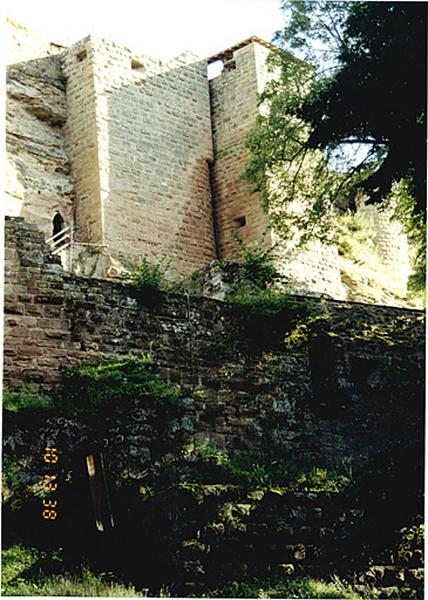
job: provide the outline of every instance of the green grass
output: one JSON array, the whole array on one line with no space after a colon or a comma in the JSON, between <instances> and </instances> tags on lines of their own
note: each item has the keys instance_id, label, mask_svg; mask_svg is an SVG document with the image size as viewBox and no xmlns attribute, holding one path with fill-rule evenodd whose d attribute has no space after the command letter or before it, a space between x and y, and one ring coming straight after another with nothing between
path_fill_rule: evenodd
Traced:
<instances>
[{"instance_id":1,"label":"green grass","mask_svg":"<svg viewBox=\"0 0 428 600\"><path fill-rule=\"evenodd\" d=\"M328 469L318 466L286 459L278 459L265 453L243 453L235 452L232 456L227 449L216 447L212 442L201 436L194 436L185 447L185 456L193 464L199 463L201 466L199 479L203 479L203 483L232 483L260 489L282 488L287 491L309 491L338 492L345 488L352 481L352 472L349 466L344 463L342 469Z\"/></svg>"},{"instance_id":2,"label":"green grass","mask_svg":"<svg viewBox=\"0 0 428 600\"><path fill-rule=\"evenodd\" d=\"M93 363L82 363L68 369L64 372L64 390L62 406L67 415L76 418L90 417L94 419L102 418L110 422L118 418L118 412L126 410L130 401L139 399L152 408L155 406L161 410L166 422L168 418L175 415L181 406L181 393L179 388L163 380L153 371L148 363L147 355L140 358L132 357L116 360L110 360Z\"/></svg>"},{"instance_id":3,"label":"green grass","mask_svg":"<svg viewBox=\"0 0 428 600\"><path fill-rule=\"evenodd\" d=\"M334 577L329 581L305 577L295 578L281 578L254 579L244 582L232 582L231 584L205 592L202 597L256 598L319 599L317 598L332 599L357 599L362 598L350 585Z\"/></svg>"},{"instance_id":4,"label":"green grass","mask_svg":"<svg viewBox=\"0 0 428 600\"><path fill-rule=\"evenodd\" d=\"M58 575L45 576L41 575L25 578L25 572L41 559L45 557L44 553L32 548L15 545L2 551L2 596L91 596L100 597L147 597L147 592L136 592L134 587L115 582L106 581L103 576L94 574L86 568L82 569L79 575L65 573Z\"/></svg>"},{"instance_id":5,"label":"green grass","mask_svg":"<svg viewBox=\"0 0 428 600\"><path fill-rule=\"evenodd\" d=\"M95 597L147 597L147 593L137 592L134 587L128 587L122 584L105 582L102 578L93 574L87 570L83 570L81 576L77 576L69 574L59 575L30 581L26 581L22 579L17 579L5 588L2 595L7 596L78 596Z\"/></svg>"},{"instance_id":6,"label":"green grass","mask_svg":"<svg viewBox=\"0 0 428 600\"><path fill-rule=\"evenodd\" d=\"M19 579L21 574L35 564L39 560L41 553L33 548L29 548L18 545L14 545L2 551L2 567L1 572L2 588L7 588L14 579Z\"/></svg>"},{"instance_id":7,"label":"green grass","mask_svg":"<svg viewBox=\"0 0 428 600\"><path fill-rule=\"evenodd\" d=\"M39 409L51 410L54 405L52 399L46 396L34 392L24 387L16 391L12 391L5 389L3 391L3 407L8 410L15 412L26 409Z\"/></svg>"},{"instance_id":8,"label":"green grass","mask_svg":"<svg viewBox=\"0 0 428 600\"><path fill-rule=\"evenodd\" d=\"M290 300L289 295L281 291L269 288L265 289L247 288L244 286L234 286L226 297L227 302L239 305L244 308L249 316L261 315L264 316L274 316L286 308L290 308Z\"/></svg>"}]
</instances>

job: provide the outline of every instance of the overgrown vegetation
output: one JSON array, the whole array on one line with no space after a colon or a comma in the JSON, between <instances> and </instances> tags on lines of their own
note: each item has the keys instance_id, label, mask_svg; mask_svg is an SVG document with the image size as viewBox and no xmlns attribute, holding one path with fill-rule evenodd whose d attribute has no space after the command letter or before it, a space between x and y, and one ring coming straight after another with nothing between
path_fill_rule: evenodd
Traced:
<instances>
[{"instance_id":1,"label":"overgrown vegetation","mask_svg":"<svg viewBox=\"0 0 428 600\"><path fill-rule=\"evenodd\" d=\"M289 350L295 349L307 344L309 340L317 336L321 333L330 337L337 337L337 334L333 331L329 330L326 324L328 320L328 313L322 313L316 312L312 313L308 308L305 312L298 317L292 327L285 333L284 340L284 347Z\"/></svg>"},{"instance_id":2,"label":"overgrown vegetation","mask_svg":"<svg viewBox=\"0 0 428 600\"><path fill-rule=\"evenodd\" d=\"M201 597L226 598L276 598L317 599L321 598L330 599L356 599L365 597L357 593L350 584L334 576L328 581L320 579L305 577L290 578L285 576L273 576L264 578L258 578L242 581L234 581L226 585L210 590ZM376 598L380 596L371 594L370 598Z\"/></svg>"},{"instance_id":3,"label":"overgrown vegetation","mask_svg":"<svg viewBox=\"0 0 428 600\"><path fill-rule=\"evenodd\" d=\"M78 596L111 597L147 597L147 593L137 592L133 586L127 586L114 580L112 574L103 573L99 575L94 574L87 567L80 568L78 572L47 575L43 572L44 563L54 561L61 562L60 557L55 553L48 554L35 548L30 548L19 545L14 545L2 551L2 595L7 596ZM29 571L33 571L31 575L27 576Z\"/></svg>"},{"instance_id":4,"label":"overgrown vegetation","mask_svg":"<svg viewBox=\"0 0 428 600\"><path fill-rule=\"evenodd\" d=\"M400 530L400 539L398 547L398 551L400 555L410 561L411 561L413 552L421 549L424 547L425 533L425 528L422 515L421 514L416 523L408 527L405 527Z\"/></svg>"},{"instance_id":5,"label":"overgrown vegetation","mask_svg":"<svg viewBox=\"0 0 428 600\"><path fill-rule=\"evenodd\" d=\"M120 507L114 541L109 547L104 539L97 545L81 548L81 535L77 534L65 561L61 553L32 548L35 544L23 535L20 545L13 542L5 551L3 595L39 595L146 596L145 586L150 586L150 595L171 595L167 587L171 581L177 582L179 572L174 564L166 564L181 546L206 552L194 528L202 529L207 523L207 543L214 543L231 551L240 540L245 540L250 514L241 511L253 501L240 502L239 498L266 498L267 503L287 491L339 493L350 490L355 481L355 475L346 461L341 468L331 469L291 457L272 456L267 450L256 452L239 452L217 447L204 437L189 435L182 447L182 438L157 459L137 457L140 467L136 476L116 479L112 487L113 502ZM159 413L159 436L181 412L182 392L159 377L150 351L142 356L79 365L65 371L65 400L57 405L70 417L94 425L102 422L103 434L108 441L111 431L117 432L119 422L130 419L129 405L138 400L140 410ZM257 578L230 576L219 580L225 584L214 588L216 579L203 578L198 596L219 597L364 598L363 592L356 593L349 584L336 578L329 581L295 576L284 568L282 576L271 576L269 569L279 567L262 559L268 575ZM381 464L372 478L354 496L362 499L364 489L381 501L373 518L379 522L379 514L386 514L384 501L385 491L390 492L384 481L386 472L394 490L416 489L417 485L397 485L388 469ZM418 522L414 527L402 531L402 552L418 553L423 532ZM287 536L290 527L287 517L272 512L271 530L266 533L266 543L273 543L276 535ZM14 462L4 462L6 489L16 489L19 473ZM366 531L362 531L357 550L359 560L363 549L368 561L373 556ZM105 544L107 564L114 569L115 578L98 562L100 549ZM61 530L61 546L69 543L70 528ZM394 514L382 521L385 530L395 522ZM177 518L170 515L176 497L180 509ZM79 523L70 512L68 527L77 528ZM80 562L82 553L93 562L83 567ZM148 549L134 551L144 537ZM409 472L403 468L408 462L397 462L399 473ZM123 584L119 579L134 582L136 589ZM401 502L393 501L390 506L403 510ZM316 317L306 325L317 329ZM188 529L184 534L178 527L182 521ZM82 487L75 490L76 498L81 498ZM150 567L142 574L142 564L147 565L151 559ZM374 504L371 499L367 506L367 513ZM375 588L368 597L378 597ZM214 536L214 531L223 531L219 538ZM165 554L165 564L158 564ZM276 360L273 354L265 360ZM236 560L230 573L235 573ZM350 553L356 553L354 543ZM119 446L115 445L112 459ZM377 534L372 526L372 536ZM155 580L151 571L156 571Z\"/></svg>"},{"instance_id":6,"label":"overgrown vegetation","mask_svg":"<svg viewBox=\"0 0 428 600\"><path fill-rule=\"evenodd\" d=\"M3 408L15 412L26 409L43 410L52 410L54 407L54 403L50 397L37 393L26 387L23 387L18 390L13 391L6 389L3 390Z\"/></svg>"},{"instance_id":7,"label":"overgrown vegetation","mask_svg":"<svg viewBox=\"0 0 428 600\"><path fill-rule=\"evenodd\" d=\"M413 271L409 279L409 290L417 294L424 294L426 283L426 219L423 213L415 209L415 201L411 193L411 182L407 179L403 179L399 186L395 186L394 191L394 196L397 200L397 204L395 210L395 216L403 225L404 230L408 237L413 247Z\"/></svg>"},{"instance_id":8,"label":"overgrown vegetation","mask_svg":"<svg viewBox=\"0 0 428 600\"><path fill-rule=\"evenodd\" d=\"M261 289L266 289L277 281L281 279L281 276L274 264L275 259L272 253L272 247L265 251L261 248L248 246L236 234L232 237L237 241L239 248L237 257L240 264L240 276L241 284L250 288Z\"/></svg>"},{"instance_id":9,"label":"overgrown vegetation","mask_svg":"<svg viewBox=\"0 0 428 600\"><path fill-rule=\"evenodd\" d=\"M131 272L126 275L126 279L129 280L130 284L143 293L143 296L146 301L156 303L161 301L165 295L165 293L171 289L171 283L167 274L169 265L164 259L159 262L153 262L144 257L142 261L133 265Z\"/></svg>"},{"instance_id":10,"label":"overgrown vegetation","mask_svg":"<svg viewBox=\"0 0 428 600\"><path fill-rule=\"evenodd\" d=\"M226 300L232 303L241 306L245 311L245 315L252 316L260 315L269 317L274 316L286 308L290 306L290 300L288 295L278 290L268 288L266 289L249 289L236 285L227 295Z\"/></svg>"},{"instance_id":11,"label":"overgrown vegetation","mask_svg":"<svg viewBox=\"0 0 428 600\"><path fill-rule=\"evenodd\" d=\"M34 548L15 545L2 551L2 596L62 596L125 597L147 597L149 589L138 591L131 585L126 585L118 581L111 572L96 574L87 567L80 567L76 570L59 574L48 574L44 572L48 564L53 562L62 563L58 553L47 553ZM211 588L198 596L205 598L213 597L246 598L294 598L298 599L317 598L341 599L362 598L378 598L381 593L372 587L366 596L356 592L352 585L339 577L333 576L328 580L305 577L296 577L273 575L262 578L252 578L226 583L215 588ZM168 588L162 587L158 591L159 597L169 597Z\"/></svg>"},{"instance_id":12,"label":"overgrown vegetation","mask_svg":"<svg viewBox=\"0 0 428 600\"><path fill-rule=\"evenodd\" d=\"M15 461L5 457L2 461L2 504L10 503L13 509L19 508L26 499L26 494L25 487L21 482L19 476L19 469Z\"/></svg>"},{"instance_id":13,"label":"overgrown vegetation","mask_svg":"<svg viewBox=\"0 0 428 600\"><path fill-rule=\"evenodd\" d=\"M194 467L190 473L183 470L183 474L192 477L194 481L207 484L218 483L229 483L242 485L250 489L261 489L282 488L287 491L323 491L336 492L340 491L350 483L352 478L352 472L346 464L342 469L328 469L309 464L303 460L299 460L275 457L267 452L240 453L235 451L231 453L226 449L218 448L206 438L196 436L191 439L185 448L185 458Z\"/></svg>"},{"instance_id":14,"label":"overgrown vegetation","mask_svg":"<svg viewBox=\"0 0 428 600\"><path fill-rule=\"evenodd\" d=\"M181 404L181 390L176 386L172 386L157 375L150 355L144 355L140 358L132 357L115 360L108 360L95 363L84 363L67 369L64 373L64 391L61 405L61 409L68 415L95 424L101 420L105 424L113 424L118 422L129 409L129 403L137 401L151 409L155 408L160 410L166 423L180 412Z\"/></svg>"},{"instance_id":15,"label":"overgrown vegetation","mask_svg":"<svg viewBox=\"0 0 428 600\"><path fill-rule=\"evenodd\" d=\"M278 32L275 42L282 48L270 56L271 67L276 76L267 85L260 99L262 109L255 129L247 141L252 156L244 175L261 194L263 207L268 211L271 224L280 237L301 246L314 237L326 242L334 241L336 207L346 205L355 211L355 195L361 191L375 204L394 203L398 195L401 205L397 213L415 247L415 271L410 283L411 290L422 290L425 284L426 178L425 120L426 110L426 89L418 73L426 69L425 45L426 13L418 3L395 3L283 0L282 7L288 20L283 32ZM369 97L377 97L376 103L365 102ZM302 61L291 54L298 50Z\"/></svg>"},{"instance_id":16,"label":"overgrown vegetation","mask_svg":"<svg viewBox=\"0 0 428 600\"><path fill-rule=\"evenodd\" d=\"M247 246L237 235L233 235L239 246L237 257L237 263L232 263L235 280L230 285L224 300L243 307L246 315L251 316L259 315L266 316L274 316L291 304L289 295L277 287L283 278L275 266L275 258L272 252L273 249L265 250L261 248ZM220 261L219 265L226 273L231 264L226 261Z\"/></svg>"},{"instance_id":17,"label":"overgrown vegetation","mask_svg":"<svg viewBox=\"0 0 428 600\"><path fill-rule=\"evenodd\" d=\"M357 261L361 259L359 255L361 251L361 246L366 247L367 252L373 252L374 244L374 238L375 232L369 222L359 213L354 213L348 210L346 213L338 215L336 221L336 242L339 254Z\"/></svg>"}]
</instances>

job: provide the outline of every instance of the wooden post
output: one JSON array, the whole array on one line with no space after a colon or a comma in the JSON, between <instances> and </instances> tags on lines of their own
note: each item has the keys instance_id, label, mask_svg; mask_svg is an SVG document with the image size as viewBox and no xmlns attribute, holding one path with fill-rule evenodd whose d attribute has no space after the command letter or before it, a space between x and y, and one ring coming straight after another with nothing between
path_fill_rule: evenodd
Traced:
<instances>
[{"instance_id":1,"label":"wooden post","mask_svg":"<svg viewBox=\"0 0 428 600\"><path fill-rule=\"evenodd\" d=\"M95 451L94 453L86 456L86 463L93 502L96 528L102 532L109 532L114 526L114 522L109 498L104 461L103 455L101 451Z\"/></svg>"}]
</instances>

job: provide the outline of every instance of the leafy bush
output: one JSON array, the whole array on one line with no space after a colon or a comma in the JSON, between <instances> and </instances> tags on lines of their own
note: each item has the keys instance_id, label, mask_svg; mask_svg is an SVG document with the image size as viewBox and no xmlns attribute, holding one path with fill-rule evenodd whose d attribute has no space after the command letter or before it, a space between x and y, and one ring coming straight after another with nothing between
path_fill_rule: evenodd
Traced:
<instances>
[{"instance_id":1,"label":"leafy bush","mask_svg":"<svg viewBox=\"0 0 428 600\"><path fill-rule=\"evenodd\" d=\"M164 261L158 263L154 262L149 262L145 256L140 263L134 264L131 273L127 275L131 284L140 291L144 292L147 300L155 301L159 301L163 298L165 293L170 289L170 284L166 275L168 266Z\"/></svg>"},{"instance_id":2,"label":"leafy bush","mask_svg":"<svg viewBox=\"0 0 428 600\"><path fill-rule=\"evenodd\" d=\"M51 410L54 406L52 399L47 396L35 393L24 387L16 391L12 391L5 389L3 391L3 407L8 410L16 412L25 409L40 409Z\"/></svg>"},{"instance_id":3,"label":"leafy bush","mask_svg":"<svg viewBox=\"0 0 428 600\"><path fill-rule=\"evenodd\" d=\"M328 319L328 314L312 314L308 309L305 316L298 319L294 326L291 330L287 331L284 337L284 346L290 350L294 348L299 347L305 344L312 338L320 333L320 326L324 326L323 329L325 334L331 337L336 337L335 332L328 330L326 326Z\"/></svg>"},{"instance_id":4,"label":"leafy bush","mask_svg":"<svg viewBox=\"0 0 428 600\"><path fill-rule=\"evenodd\" d=\"M247 315L252 316L258 315L265 316L274 316L286 308L290 306L290 300L288 295L277 290L271 289L250 289L240 286L235 286L228 294L226 299L230 302L245 308Z\"/></svg>"},{"instance_id":5,"label":"leafy bush","mask_svg":"<svg viewBox=\"0 0 428 600\"><path fill-rule=\"evenodd\" d=\"M118 417L118 412L127 410L131 401L139 400L150 407L156 407L161 408L165 422L177 414L181 406L181 393L179 387L174 387L159 377L148 362L147 357L139 358L130 357L116 360L108 360L96 363L86 363L70 368L64 372L64 383L63 408L68 415L79 418L86 418L92 422L97 421L101 418L107 423L115 423Z\"/></svg>"},{"instance_id":6,"label":"leafy bush","mask_svg":"<svg viewBox=\"0 0 428 600\"><path fill-rule=\"evenodd\" d=\"M247 246L236 234L235 238L239 245L238 258L240 263L230 263L223 261L224 269L233 271L238 280L230 286L225 299L229 302L243 306L248 316L258 315L273 316L289 305L289 299L288 295L272 287L274 283L280 280L281 276L274 265L274 256L268 251Z\"/></svg>"},{"instance_id":7,"label":"leafy bush","mask_svg":"<svg viewBox=\"0 0 428 600\"><path fill-rule=\"evenodd\" d=\"M18 468L16 464L11 460L4 457L2 463L2 504L5 504L12 500L16 494L20 492L20 484L18 474Z\"/></svg>"},{"instance_id":8,"label":"leafy bush","mask_svg":"<svg viewBox=\"0 0 428 600\"><path fill-rule=\"evenodd\" d=\"M414 550L423 550L424 546L425 533L424 528L423 517L419 515L418 523L404 528L400 529L399 534L398 550L401 555L411 556Z\"/></svg>"},{"instance_id":9,"label":"leafy bush","mask_svg":"<svg viewBox=\"0 0 428 600\"><path fill-rule=\"evenodd\" d=\"M394 188L392 196L398 199L397 205L395 209L394 218L400 221L413 247L413 271L409 279L409 289L410 293L424 295L426 284L426 215L422 212L417 212L415 208L415 203L411 191L412 183L410 179L404 179Z\"/></svg>"},{"instance_id":10,"label":"leafy bush","mask_svg":"<svg viewBox=\"0 0 428 600\"><path fill-rule=\"evenodd\" d=\"M36 563L39 559L42 553L34 548L29 548L18 545L14 545L2 551L2 566L1 573L3 593L8 593L7 589L9 584L14 580L21 580L20 575Z\"/></svg>"},{"instance_id":11,"label":"leafy bush","mask_svg":"<svg viewBox=\"0 0 428 600\"><path fill-rule=\"evenodd\" d=\"M278 271L274 265L274 256L270 253L271 249L266 251L259 248L248 247L237 235L233 236L239 245L238 257L240 260L240 278L243 284L249 285L261 290L268 288L273 283L281 277Z\"/></svg>"},{"instance_id":12,"label":"leafy bush","mask_svg":"<svg viewBox=\"0 0 428 600\"><path fill-rule=\"evenodd\" d=\"M344 214L337 215L335 223L336 229L336 241L339 253L341 255L357 261L361 259L361 248L374 247L374 241L375 232L371 223L359 213L353 213L349 211Z\"/></svg>"}]
</instances>

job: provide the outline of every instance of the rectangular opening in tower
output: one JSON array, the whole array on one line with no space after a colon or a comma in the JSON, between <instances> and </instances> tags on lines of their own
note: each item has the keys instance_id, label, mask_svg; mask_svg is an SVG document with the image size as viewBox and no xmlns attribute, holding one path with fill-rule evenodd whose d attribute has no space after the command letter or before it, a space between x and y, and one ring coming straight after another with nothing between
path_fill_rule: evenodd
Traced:
<instances>
[{"instance_id":1,"label":"rectangular opening in tower","mask_svg":"<svg viewBox=\"0 0 428 600\"><path fill-rule=\"evenodd\" d=\"M82 50L77 54L76 55L77 60L80 62L87 58L87 52L86 50Z\"/></svg>"}]
</instances>

